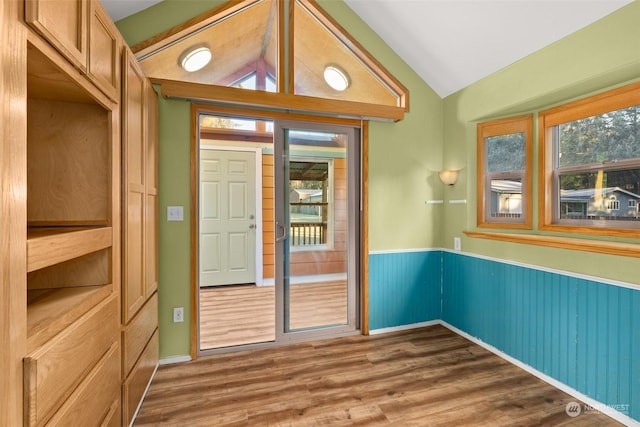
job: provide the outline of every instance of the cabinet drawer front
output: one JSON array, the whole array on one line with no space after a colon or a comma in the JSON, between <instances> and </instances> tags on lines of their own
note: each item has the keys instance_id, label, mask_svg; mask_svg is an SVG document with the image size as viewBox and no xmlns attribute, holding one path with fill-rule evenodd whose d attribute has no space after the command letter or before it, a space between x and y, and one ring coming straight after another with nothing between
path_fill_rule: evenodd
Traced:
<instances>
[{"instance_id":1,"label":"cabinet drawer front","mask_svg":"<svg viewBox=\"0 0 640 427\"><path fill-rule=\"evenodd\" d=\"M119 398L114 404L105 418L102 423L100 427L121 427L121 403Z\"/></svg>"},{"instance_id":2,"label":"cabinet drawer front","mask_svg":"<svg viewBox=\"0 0 640 427\"><path fill-rule=\"evenodd\" d=\"M127 377L123 384L122 402L123 406L123 425L129 425L142 399L147 386L151 380L159 360L158 330L156 330L151 339L145 348L140 358L132 370L131 374Z\"/></svg>"},{"instance_id":3,"label":"cabinet drawer front","mask_svg":"<svg viewBox=\"0 0 640 427\"><path fill-rule=\"evenodd\" d=\"M25 358L25 421L29 426L41 425L57 410L79 384L118 339L117 297L113 296L84 315L64 331L33 352Z\"/></svg>"},{"instance_id":4,"label":"cabinet drawer front","mask_svg":"<svg viewBox=\"0 0 640 427\"><path fill-rule=\"evenodd\" d=\"M129 324L125 328L123 334L123 376L126 376L131 370L143 351L157 327L158 323L158 308L157 310L158 301L157 292L152 296Z\"/></svg>"},{"instance_id":5,"label":"cabinet drawer front","mask_svg":"<svg viewBox=\"0 0 640 427\"><path fill-rule=\"evenodd\" d=\"M74 427L83 427L100 426L107 422L112 422L114 406L117 412L119 397L119 381L117 380L119 372L119 346L115 343L74 392L57 413L52 417L47 426Z\"/></svg>"}]
</instances>

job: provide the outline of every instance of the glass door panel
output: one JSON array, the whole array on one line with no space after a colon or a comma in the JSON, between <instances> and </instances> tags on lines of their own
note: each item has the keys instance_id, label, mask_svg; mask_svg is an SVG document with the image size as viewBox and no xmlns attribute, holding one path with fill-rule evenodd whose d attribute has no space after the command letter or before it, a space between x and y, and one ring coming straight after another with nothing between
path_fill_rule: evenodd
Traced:
<instances>
[{"instance_id":1,"label":"glass door panel","mask_svg":"<svg viewBox=\"0 0 640 427\"><path fill-rule=\"evenodd\" d=\"M358 332L358 295L360 247L359 129L352 127L201 114L199 118L199 148L197 152L198 224L197 293L198 297L198 349L200 354L211 354L240 346L248 348L294 341L349 335Z\"/></svg>"},{"instance_id":2,"label":"glass door panel","mask_svg":"<svg viewBox=\"0 0 640 427\"><path fill-rule=\"evenodd\" d=\"M276 185L281 197L276 196L276 286L280 285L282 309L282 334L298 334L322 330L328 332L355 330L356 322L356 268L356 245L352 244L357 235L353 233L355 212L349 205L356 192L349 158L355 138L355 129L346 127L320 125L277 123L276 128L276 142L280 136L281 153L276 153Z\"/></svg>"},{"instance_id":3,"label":"glass door panel","mask_svg":"<svg viewBox=\"0 0 640 427\"><path fill-rule=\"evenodd\" d=\"M273 254L273 121L202 113L199 117L199 148L197 153L198 223L197 231L198 247L197 293L198 301L198 342L200 354L207 354L230 347L258 345L275 341L275 296Z\"/></svg>"}]
</instances>

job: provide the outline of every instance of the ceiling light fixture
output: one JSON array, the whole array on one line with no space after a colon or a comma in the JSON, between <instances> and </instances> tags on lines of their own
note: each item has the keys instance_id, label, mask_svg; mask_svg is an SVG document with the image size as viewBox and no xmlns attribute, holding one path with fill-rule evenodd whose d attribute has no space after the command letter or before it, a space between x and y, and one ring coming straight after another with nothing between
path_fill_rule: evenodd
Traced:
<instances>
[{"instance_id":1,"label":"ceiling light fixture","mask_svg":"<svg viewBox=\"0 0 640 427\"><path fill-rule=\"evenodd\" d=\"M211 51L208 47L204 46L198 46L191 49L182 55L180 62L181 67L188 72L194 72L199 70L206 66L210 61L212 57Z\"/></svg>"},{"instance_id":2,"label":"ceiling light fixture","mask_svg":"<svg viewBox=\"0 0 640 427\"><path fill-rule=\"evenodd\" d=\"M324 78L327 84L334 89L338 91L343 91L349 87L350 83L349 77L347 73L336 65L329 65L325 67L324 74Z\"/></svg>"}]
</instances>

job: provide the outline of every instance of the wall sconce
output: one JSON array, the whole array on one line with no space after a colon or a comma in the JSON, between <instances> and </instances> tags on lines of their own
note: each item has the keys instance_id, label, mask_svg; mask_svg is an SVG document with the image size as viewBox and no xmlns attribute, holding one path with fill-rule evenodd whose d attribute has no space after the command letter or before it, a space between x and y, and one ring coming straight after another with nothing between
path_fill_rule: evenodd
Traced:
<instances>
[{"instance_id":1,"label":"wall sconce","mask_svg":"<svg viewBox=\"0 0 640 427\"><path fill-rule=\"evenodd\" d=\"M438 173L440 179L444 184L449 185L453 185L457 182L458 174L458 170L443 170Z\"/></svg>"}]
</instances>

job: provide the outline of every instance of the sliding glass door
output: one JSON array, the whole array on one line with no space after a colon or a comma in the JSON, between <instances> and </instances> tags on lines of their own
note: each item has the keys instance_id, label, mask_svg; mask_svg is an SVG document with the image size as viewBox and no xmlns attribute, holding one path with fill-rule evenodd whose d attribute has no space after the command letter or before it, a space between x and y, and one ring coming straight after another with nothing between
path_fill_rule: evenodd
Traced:
<instances>
[{"instance_id":1,"label":"sliding glass door","mask_svg":"<svg viewBox=\"0 0 640 427\"><path fill-rule=\"evenodd\" d=\"M325 336L335 336L355 331L359 327L357 319L359 240L359 174L359 141L357 128L322 124L276 121L274 129L275 219L275 267L277 340L299 340Z\"/></svg>"},{"instance_id":2,"label":"sliding glass door","mask_svg":"<svg viewBox=\"0 0 640 427\"><path fill-rule=\"evenodd\" d=\"M360 147L359 128L316 123L263 120L203 114L199 118L199 145L195 157L198 201L197 246L198 350L201 355L242 347L271 345L279 343L353 334L359 330L360 190Z\"/></svg>"}]
</instances>

